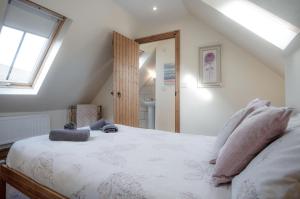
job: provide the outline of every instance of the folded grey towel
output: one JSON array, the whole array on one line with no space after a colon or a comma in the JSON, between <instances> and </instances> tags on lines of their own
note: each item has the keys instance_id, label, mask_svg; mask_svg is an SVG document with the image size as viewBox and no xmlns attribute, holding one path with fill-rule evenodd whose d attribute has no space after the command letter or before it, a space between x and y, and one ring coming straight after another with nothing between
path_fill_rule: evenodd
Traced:
<instances>
[{"instance_id":1,"label":"folded grey towel","mask_svg":"<svg viewBox=\"0 0 300 199\"><path fill-rule=\"evenodd\" d=\"M106 133L111 133L118 132L118 130L117 126L116 126L113 124L109 124L105 125L102 129L102 131L104 131Z\"/></svg>"},{"instance_id":2,"label":"folded grey towel","mask_svg":"<svg viewBox=\"0 0 300 199\"><path fill-rule=\"evenodd\" d=\"M49 139L53 141L69 141L80 142L87 141L90 136L90 131L88 130L74 130L61 129L57 130L52 130L49 134Z\"/></svg>"},{"instance_id":3,"label":"folded grey towel","mask_svg":"<svg viewBox=\"0 0 300 199\"><path fill-rule=\"evenodd\" d=\"M102 130L102 129L105 125L112 124L112 122L102 119L90 125L90 129L93 130Z\"/></svg>"}]
</instances>

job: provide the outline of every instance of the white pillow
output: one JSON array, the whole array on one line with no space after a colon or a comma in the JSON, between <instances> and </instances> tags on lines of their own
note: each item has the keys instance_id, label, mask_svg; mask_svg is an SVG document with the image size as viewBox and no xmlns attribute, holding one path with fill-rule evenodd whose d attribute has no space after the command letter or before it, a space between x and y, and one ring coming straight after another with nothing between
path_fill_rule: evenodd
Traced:
<instances>
[{"instance_id":1,"label":"white pillow","mask_svg":"<svg viewBox=\"0 0 300 199\"><path fill-rule=\"evenodd\" d=\"M291 117L289 122L288 125L287 129L293 129L299 127L300 127L300 113L295 113L297 114L292 115L292 117Z\"/></svg>"},{"instance_id":2,"label":"white pillow","mask_svg":"<svg viewBox=\"0 0 300 199\"><path fill-rule=\"evenodd\" d=\"M285 135L275 141L256 156L240 174L233 179L232 184L232 199L300 199L300 127L298 127L287 131Z\"/></svg>"}]
</instances>

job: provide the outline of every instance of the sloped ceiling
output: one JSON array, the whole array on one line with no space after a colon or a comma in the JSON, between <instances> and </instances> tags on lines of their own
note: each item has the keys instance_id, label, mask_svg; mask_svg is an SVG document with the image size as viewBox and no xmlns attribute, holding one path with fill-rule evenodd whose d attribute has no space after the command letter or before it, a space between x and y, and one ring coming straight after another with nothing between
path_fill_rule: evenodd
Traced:
<instances>
[{"instance_id":1,"label":"sloped ceiling","mask_svg":"<svg viewBox=\"0 0 300 199\"><path fill-rule=\"evenodd\" d=\"M117 31L132 37L136 23L133 17L117 4L110 0L91 0L87 1L77 0L35 0L33 1L68 17L72 22L66 34L61 48L37 96L10 96L0 95L0 112L13 112L38 111L60 109L66 109L70 104L85 103L89 103L95 96L111 72L112 70L112 31Z\"/></svg>"},{"instance_id":2,"label":"sloped ceiling","mask_svg":"<svg viewBox=\"0 0 300 199\"><path fill-rule=\"evenodd\" d=\"M235 43L240 46L259 59L273 70L282 76L284 75L284 68L283 64L282 51L227 18L200 0L149 0L145 1L139 0L91 0L87 1L77 0L32 0L35 2L64 15L72 20L70 27L65 37L64 42L37 96L6 96L0 95L0 112L13 112L38 111L60 109L66 109L70 104L85 103L89 103L95 96L112 71L112 57L111 34L113 30L120 32L128 36L133 36L136 29L140 25L147 26L151 26L151 23L167 23L178 20L184 16L191 15L209 25ZM250 0L295 25L300 27L300 0ZM151 11L153 6L157 6L158 10L155 12Z\"/></svg>"},{"instance_id":3,"label":"sloped ceiling","mask_svg":"<svg viewBox=\"0 0 300 199\"><path fill-rule=\"evenodd\" d=\"M300 1L298 0L284 0L286 1L278 0L250 0L250 1L271 12L281 18L300 28ZM300 35L298 35L284 51L284 55L288 55L296 50L300 49Z\"/></svg>"},{"instance_id":4,"label":"sloped ceiling","mask_svg":"<svg viewBox=\"0 0 300 199\"><path fill-rule=\"evenodd\" d=\"M192 15L201 20L222 34L241 47L245 49L260 60L263 63L268 66L274 71L280 75L284 77L284 62L282 54L282 50L274 46L246 29L240 25L231 20L213 8L201 1L197 0L184 0L185 5Z\"/></svg>"},{"instance_id":5,"label":"sloped ceiling","mask_svg":"<svg viewBox=\"0 0 300 199\"><path fill-rule=\"evenodd\" d=\"M298 0L249 0L252 2L269 11L281 18L284 19L289 22L298 27L300 27L300 1Z\"/></svg>"},{"instance_id":6,"label":"sloped ceiling","mask_svg":"<svg viewBox=\"0 0 300 199\"><path fill-rule=\"evenodd\" d=\"M133 14L142 24L147 25L154 23L161 23L168 22L171 20L175 21L187 15L191 15L207 24L217 31L225 36L233 42L244 49L257 58L263 63L268 66L275 72L281 76L284 76L284 61L283 56L284 52L278 48L231 20L216 10L200 0L159 0L161 1L151 0L144 1L136 0L114 0L117 2L129 12ZM299 27L300 27L300 0L249 0L261 7L271 12L285 20ZM153 6L157 6L158 10L155 12L151 11Z\"/></svg>"}]
</instances>

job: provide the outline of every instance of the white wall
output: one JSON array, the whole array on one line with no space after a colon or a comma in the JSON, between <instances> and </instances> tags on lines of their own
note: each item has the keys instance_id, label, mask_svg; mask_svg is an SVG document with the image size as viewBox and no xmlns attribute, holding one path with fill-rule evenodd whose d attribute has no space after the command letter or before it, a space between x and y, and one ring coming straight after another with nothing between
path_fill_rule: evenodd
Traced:
<instances>
[{"instance_id":1,"label":"white wall","mask_svg":"<svg viewBox=\"0 0 300 199\"><path fill-rule=\"evenodd\" d=\"M0 113L0 117L15 116L31 115L44 114L49 115L50 121L50 128L53 129L60 129L64 127L64 126L68 121L68 110L54 110L50 111L36 112L32 112L8 113Z\"/></svg>"},{"instance_id":2,"label":"white wall","mask_svg":"<svg viewBox=\"0 0 300 199\"><path fill-rule=\"evenodd\" d=\"M299 111L300 111L300 48L296 50L288 56L286 58L286 102L287 106L289 106L295 108Z\"/></svg>"},{"instance_id":3,"label":"white wall","mask_svg":"<svg viewBox=\"0 0 300 199\"><path fill-rule=\"evenodd\" d=\"M136 37L140 37L180 29L181 31L181 93L180 91L181 102L180 106L181 110L181 132L192 133L199 133L209 135L216 135L218 130L230 115L242 107L249 101L254 98L258 97L271 100L274 105L284 105L284 79L250 54L204 24L189 17L185 19L172 24L162 26L140 27ZM197 88L199 60L199 47L211 44L222 44L222 70L223 86L220 88Z\"/></svg>"},{"instance_id":4,"label":"white wall","mask_svg":"<svg viewBox=\"0 0 300 199\"><path fill-rule=\"evenodd\" d=\"M92 104L99 105L103 106L102 107L102 114L103 118L109 120L113 121L113 96L111 95L111 91L113 91L113 77L111 74L108 79L104 85L102 87L94 99L93 98Z\"/></svg>"}]
</instances>

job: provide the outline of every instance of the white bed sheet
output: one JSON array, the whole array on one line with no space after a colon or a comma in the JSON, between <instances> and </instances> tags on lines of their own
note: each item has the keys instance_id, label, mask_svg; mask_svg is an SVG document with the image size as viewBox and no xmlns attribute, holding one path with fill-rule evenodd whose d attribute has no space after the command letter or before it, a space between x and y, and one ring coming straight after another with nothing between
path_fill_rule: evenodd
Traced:
<instances>
[{"instance_id":1,"label":"white bed sheet","mask_svg":"<svg viewBox=\"0 0 300 199\"><path fill-rule=\"evenodd\" d=\"M90 141L81 143L69 142L51 142L47 136L40 136L18 141L12 147L7 158L7 165L23 173L38 182L70 198L91 199L106 199L110 198L135 199L157 198L168 199L229 199L231 195L231 186L214 187L211 178L213 165L208 164L215 137L187 134L178 134L152 130L148 130L118 125L120 132L113 134L107 134L95 131L91 132ZM21 194L14 191L8 191L8 198L20 198Z\"/></svg>"}]
</instances>

